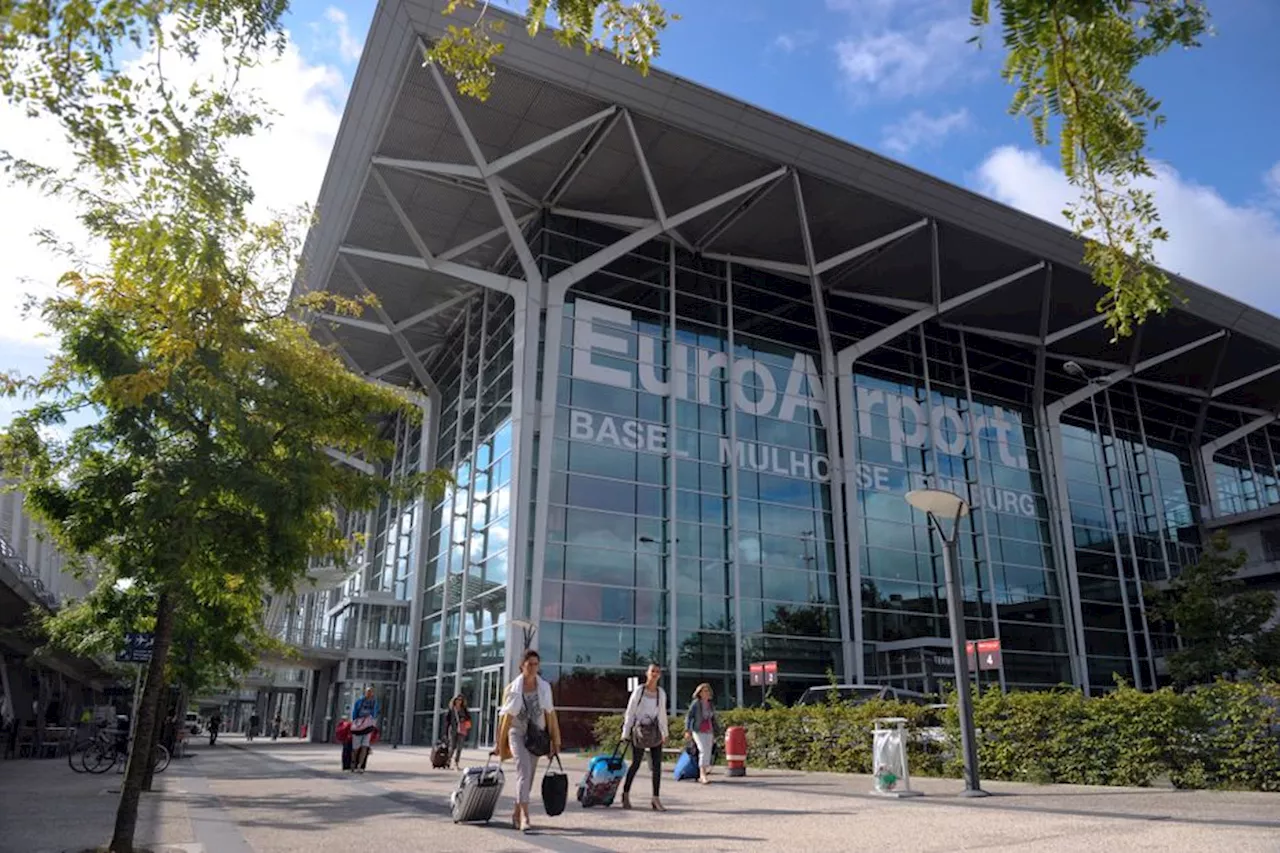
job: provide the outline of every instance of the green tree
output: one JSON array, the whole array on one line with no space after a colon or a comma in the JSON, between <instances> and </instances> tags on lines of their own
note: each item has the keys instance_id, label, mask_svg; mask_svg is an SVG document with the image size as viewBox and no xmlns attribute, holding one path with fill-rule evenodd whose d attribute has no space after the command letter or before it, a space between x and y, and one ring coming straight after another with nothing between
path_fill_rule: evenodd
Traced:
<instances>
[{"instance_id":1,"label":"green tree","mask_svg":"<svg viewBox=\"0 0 1280 853\"><path fill-rule=\"evenodd\" d=\"M1154 264L1154 244L1168 239L1151 193L1136 184L1155 175L1146 157L1149 131L1163 123L1159 102L1134 79L1140 63L1174 47L1195 48L1208 30L1208 14L1201 0L1002 0L998 4L1005 52L1004 79L1016 86L1010 112L1030 119L1036 144L1048 145L1056 128L1062 170L1080 198L1063 212L1085 244L1084 260L1103 293L1096 305L1116 338L1128 336L1149 314L1165 312L1178 296L1167 276ZM529 0L524 17L530 35L540 31L554 12L557 38L564 46L608 51L645 74L659 52L661 34L675 17L656 0ZM467 23L449 26L446 35L428 49L425 56L454 77L461 93L486 99L495 72L494 61L502 52L502 22L487 14L490 0L454 0L446 11L467 10ZM972 23L980 32L991 23L992 0L971 0Z\"/></svg>"},{"instance_id":2,"label":"green tree","mask_svg":"<svg viewBox=\"0 0 1280 853\"><path fill-rule=\"evenodd\" d=\"M419 409L403 392L363 380L314 339L302 318L312 309L359 313L365 303L319 294L289 301L300 243L299 222L254 223L246 212L254 194L227 146L263 126L259 103L237 88L238 72L255 61L277 27L284 5L233 3L50 4L29 2L0 6L0 90L15 104L58 119L75 155L74 167L63 172L3 155L8 174L74 204L87 231L108 250L102 269L70 261L59 295L42 304L42 313L55 334L56 348L42 376L3 376L0 389L32 401L0 437L0 461L63 550L104 569L113 588L68 611L64 628L112 623L121 593L156 637L134 739L109 850L131 853L140 798L165 683L219 666L213 654L242 666L233 651L260 620L265 593L292 590L313 557L344 561L352 544L343 537L335 509L371 509L389 491L399 500L439 491L449 478L438 471L392 483L332 461L329 448L379 464L394 450L379 426L388 416L417 417ZM217 81L178 86L170 81L171 63L192 61L206 47L225 64ZM85 409L97 420L67 432L66 416ZM116 56L128 43L140 47L138 59L118 64ZM176 639L194 654L169 655Z\"/></svg>"},{"instance_id":3,"label":"green tree","mask_svg":"<svg viewBox=\"0 0 1280 853\"><path fill-rule=\"evenodd\" d=\"M1249 590L1235 576L1248 560L1244 551L1232 551L1227 535L1220 533L1214 536L1198 562L1187 567L1163 589L1149 588L1145 597L1154 616L1174 625L1185 647L1168 655L1169 672L1177 686L1208 683L1222 676L1233 678L1246 671L1257 672L1274 668L1280 661L1280 627L1264 628L1276 611L1276 594L1265 590Z\"/></svg>"},{"instance_id":4,"label":"green tree","mask_svg":"<svg viewBox=\"0 0 1280 853\"><path fill-rule=\"evenodd\" d=\"M1155 266L1154 244L1168 239L1150 191L1138 187L1137 181L1155 176L1146 157L1149 132L1164 122L1159 103L1134 77L1140 63L1175 47L1197 47L1208 28L1208 14L1201 0L999 0L1001 26L1006 57L1002 76L1016 88L1009 112L1030 118L1034 139L1040 146L1051 142L1051 125L1056 125L1061 165L1069 182L1081 195L1064 213L1078 235L1085 239L1085 260L1104 293L1097 306L1116 338L1126 336L1150 314L1165 312L1176 296L1167 276ZM979 29L990 23L992 0L972 0L972 21Z\"/></svg>"}]
</instances>

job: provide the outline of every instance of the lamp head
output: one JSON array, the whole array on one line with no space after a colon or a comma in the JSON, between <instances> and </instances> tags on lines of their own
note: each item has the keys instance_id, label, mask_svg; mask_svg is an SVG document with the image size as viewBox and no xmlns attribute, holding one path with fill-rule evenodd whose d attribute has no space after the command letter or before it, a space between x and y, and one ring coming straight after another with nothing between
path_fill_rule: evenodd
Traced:
<instances>
[{"instance_id":1,"label":"lamp head","mask_svg":"<svg viewBox=\"0 0 1280 853\"><path fill-rule=\"evenodd\" d=\"M1066 373L1072 376L1083 379L1087 379L1087 376L1084 370L1077 362L1068 360L1064 363L1063 368Z\"/></svg>"},{"instance_id":2,"label":"lamp head","mask_svg":"<svg viewBox=\"0 0 1280 853\"><path fill-rule=\"evenodd\" d=\"M934 489L920 489L909 491L905 497L906 501L912 506L921 511L932 514L938 518L954 519L967 516L970 509L969 504L960 496L951 492Z\"/></svg>"}]
</instances>

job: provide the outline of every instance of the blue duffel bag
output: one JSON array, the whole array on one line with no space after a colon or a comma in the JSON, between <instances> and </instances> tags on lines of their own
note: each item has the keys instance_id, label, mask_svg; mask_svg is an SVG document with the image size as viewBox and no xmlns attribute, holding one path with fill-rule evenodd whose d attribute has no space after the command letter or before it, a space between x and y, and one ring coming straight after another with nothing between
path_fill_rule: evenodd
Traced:
<instances>
[{"instance_id":1,"label":"blue duffel bag","mask_svg":"<svg viewBox=\"0 0 1280 853\"><path fill-rule=\"evenodd\" d=\"M675 781L680 781L699 778L699 760L696 746L690 745L680 756L676 762L673 772Z\"/></svg>"}]
</instances>

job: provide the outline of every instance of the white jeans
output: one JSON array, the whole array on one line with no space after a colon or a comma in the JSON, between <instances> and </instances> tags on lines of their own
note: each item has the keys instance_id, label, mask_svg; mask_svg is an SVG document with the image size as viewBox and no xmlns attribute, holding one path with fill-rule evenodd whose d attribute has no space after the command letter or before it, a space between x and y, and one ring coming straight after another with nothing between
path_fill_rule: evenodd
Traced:
<instances>
[{"instance_id":1,"label":"white jeans","mask_svg":"<svg viewBox=\"0 0 1280 853\"><path fill-rule=\"evenodd\" d=\"M711 768L712 764L714 741L714 734L711 732L694 732L693 737L698 749L699 757L699 765L701 769Z\"/></svg>"}]
</instances>

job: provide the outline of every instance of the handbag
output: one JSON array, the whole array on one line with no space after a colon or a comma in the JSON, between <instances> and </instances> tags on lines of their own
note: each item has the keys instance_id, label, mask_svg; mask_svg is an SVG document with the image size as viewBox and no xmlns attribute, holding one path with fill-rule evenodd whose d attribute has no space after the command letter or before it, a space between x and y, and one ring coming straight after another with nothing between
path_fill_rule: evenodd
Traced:
<instances>
[{"instance_id":1,"label":"handbag","mask_svg":"<svg viewBox=\"0 0 1280 853\"><path fill-rule=\"evenodd\" d=\"M549 731L545 726L540 727L534 724L534 720L528 719L526 726L524 744L527 751L536 757L543 757L549 755L551 750L551 739ZM524 700L525 707L528 708L528 701Z\"/></svg>"},{"instance_id":2,"label":"handbag","mask_svg":"<svg viewBox=\"0 0 1280 853\"><path fill-rule=\"evenodd\" d=\"M632 729L632 742L638 749L649 749L663 746L664 740L660 724L657 719L637 719ZM658 713L663 713L660 707Z\"/></svg>"},{"instance_id":3,"label":"handbag","mask_svg":"<svg viewBox=\"0 0 1280 853\"><path fill-rule=\"evenodd\" d=\"M559 767L558 771L552 770L550 759L541 784L541 797L546 813L552 817L560 815L566 809L569 780L557 755L554 759Z\"/></svg>"}]
</instances>

